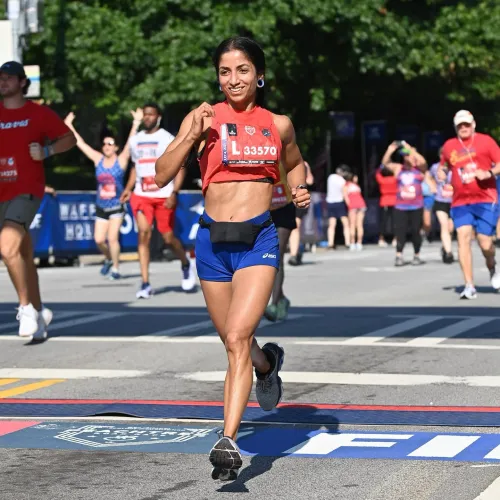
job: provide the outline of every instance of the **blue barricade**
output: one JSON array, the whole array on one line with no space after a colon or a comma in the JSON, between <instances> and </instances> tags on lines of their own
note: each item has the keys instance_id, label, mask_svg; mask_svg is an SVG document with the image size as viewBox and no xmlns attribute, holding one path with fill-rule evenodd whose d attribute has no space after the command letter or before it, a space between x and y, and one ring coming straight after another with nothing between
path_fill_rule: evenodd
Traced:
<instances>
[{"instance_id":1,"label":"blue barricade","mask_svg":"<svg viewBox=\"0 0 500 500\"><path fill-rule=\"evenodd\" d=\"M35 256L43 258L52 255L63 257L69 257L86 254L96 254L100 253L93 239L95 212L95 192L58 192L56 196L45 195L38 212L30 228L31 235L34 243ZM191 248L194 244L198 227L198 219L204 208L204 201L200 191L188 192L179 193L175 224L175 234L187 249ZM131 207L127 204L127 213L120 231L120 244L124 252L137 250L137 227L132 215Z\"/></svg>"}]
</instances>

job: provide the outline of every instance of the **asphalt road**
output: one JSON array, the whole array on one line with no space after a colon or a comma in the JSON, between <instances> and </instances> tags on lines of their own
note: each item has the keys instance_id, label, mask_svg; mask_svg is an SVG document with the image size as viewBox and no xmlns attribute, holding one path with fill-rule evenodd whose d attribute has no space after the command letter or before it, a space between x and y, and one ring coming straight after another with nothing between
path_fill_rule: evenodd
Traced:
<instances>
[{"instance_id":1,"label":"asphalt road","mask_svg":"<svg viewBox=\"0 0 500 500\"><path fill-rule=\"evenodd\" d=\"M230 498L250 493L256 498L300 498L355 500L490 500L500 498L499 459L492 451L500 442L500 412L497 426L482 427L481 419L461 427L447 424L448 411L437 412L440 427L429 427L425 415L409 413L404 425L389 425L373 405L384 405L391 410L403 405L431 407L452 406L499 406L500 297L491 288L479 252L475 251L475 268L478 297L476 301L460 301L461 275L457 263L447 267L439 261L439 244L423 246L424 266L393 268L394 250L367 247L361 252L338 251L306 254L304 266L286 269L285 291L292 304L289 320L275 325L263 320L257 333L259 341L277 340L287 351L282 375L285 385L284 403L323 405L362 405L378 426L329 421L305 430L284 418L270 426L261 418L247 439L243 428L239 444L246 453L245 466L236 482L224 485L211 481L206 450L216 440L217 419L180 422L161 418L150 422L143 419L107 420L98 416L89 419L63 418L63 404L54 409L53 419L30 417L33 427L2 435L2 422L23 421L23 412L0 419L0 458L4 475L0 496L1 500L88 499L152 500L163 499L211 499L230 492ZM113 283L99 276L99 267L43 269L39 272L45 304L55 311L48 342L32 345L16 336L15 297L6 272L0 269L0 400L102 400L221 401L226 357L204 307L201 291L188 295L181 291L179 263L153 263L151 280L158 293L148 301L136 301L135 292L139 283L138 266L135 262L123 264L124 279ZM64 437L87 425L120 426L111 431L137 442L135 448L120 449L115 442L103 446ZM155 436L167 427L171 436L184 436L186 427L198 429L195 436L174 444L160 441ZM348 436L369 433L366 444L353 444ZM279 449L270 445L269 434L286 443ZM140 444L134 436L149 435ZM142 434L134 427L149 426ZM333 443L340 435L343 445ZM380 443L388 438L393 444Z\"/></svg>"}]
</instances>

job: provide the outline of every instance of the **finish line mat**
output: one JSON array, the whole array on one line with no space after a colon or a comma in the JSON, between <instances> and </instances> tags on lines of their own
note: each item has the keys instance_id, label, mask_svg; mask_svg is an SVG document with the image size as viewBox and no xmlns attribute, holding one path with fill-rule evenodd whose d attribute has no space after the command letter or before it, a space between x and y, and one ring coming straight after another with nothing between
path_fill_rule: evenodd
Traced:
<instances>
[{"instance_id":1,"label":"finish line mat","mask_svg":"<svg viewBox=\"0 0 500 500\"><path fill-rule=\"evenodd\" d=\"M306 458L351 458L405 460L425 460L483 462L500 464L500 434L473 433L395 432L338 431L333 427L325 430L307 426L254 425L246 424L241 427L237 442L243 455L252 456ZM215 426L208 424L133 424L94 422L65 422L15 421L0 421L0 449L34 449L112 452L181 453L207 455L218 438Z\"/></svg>"},{"instance_id":2,"label":"finish line mat","mask_svg":"<svg viewBox=\"0 0 500 500\"><path fill-rule=\"evenodd\" d=\"M357 425L387 425L500 427L500 407L437 407L415 406L383 406L304 404L282 404L269 413L261 410L257 403L249 403L242 420L248 422L290 423L324 425L348 424ZM168 419L223 420L223 402L115 400L83 400L1 399L0 404L0 417L40 418L45 417L83 417L113 415L120 415L151 419L162 418Z\"/></svg>"}]
</instances>

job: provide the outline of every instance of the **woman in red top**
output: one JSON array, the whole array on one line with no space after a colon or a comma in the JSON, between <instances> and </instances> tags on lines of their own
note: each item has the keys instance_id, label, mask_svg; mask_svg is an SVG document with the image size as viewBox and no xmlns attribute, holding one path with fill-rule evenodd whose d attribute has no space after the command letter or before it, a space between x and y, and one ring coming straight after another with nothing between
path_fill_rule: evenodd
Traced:
<instances>
[{"instance_id":1,"label":"woman in red top","mask_svg":"<svg viewBox=\"0 0 500 500\"><path fill-rule=\"evenodd\" d=\"M251 391L253 381L252 364L256 370L257 380L256 393L259 403L264 410L272 410L282 398L282 385L278 373L284 358L284 350L275 343L268 343L261 349L255 340L254 335L270 297L280 259L277 234L269 213L274 183L279 181L279 162L285 167L295 207L306 208L310 205L310 195L306 188L304 163L295 139L294 127L288 117L274 114L263 108L265 77L265 56L259 45L249 38L235 37L223 41L215 52L214 63L220 87L227 100L214 106L204 102L185 117L176 138L157 161L155 182L161 187L170 182L184 165L193 147L198 152L206 212L201 216L196 245L197 269L209 314L225 346L229 361L224 390L224 433L210 452L213 479L234 480L243 462L235 440Z\"/></svg>"},{"instance_id":2,"label":"woman in red top","mask_svg":"<svg viewBox=\"0 0 500 500\"><path fill-rule=\"evenodd\" d=\"M349 221L351 238L350 247L351 250L362 250L362 245L364 233L364 220L367 207L358 182L358 176L351 173L347 175L346 183L343 189L344 197L348 210L348 217Z\"/></svg>"},{"instance_id":3,"label":"woman in red top","mask_svg":"<svg viewBox=\"0 0 500 500\"><path fill-rule=\"evenodd\" d=\"M389 227L389 233L393 238L392 246L396 246L396 242L394 224L394 207L396 203L396 197L398 188L397 184L397 180L392 172L383 165L382 164L376 173L376 180L379 186L380 195L379 204L379 225L380 229L379 234L379 246L386 248L387 244L385 240L387 228Z\"/></svg>"}]
</instances>

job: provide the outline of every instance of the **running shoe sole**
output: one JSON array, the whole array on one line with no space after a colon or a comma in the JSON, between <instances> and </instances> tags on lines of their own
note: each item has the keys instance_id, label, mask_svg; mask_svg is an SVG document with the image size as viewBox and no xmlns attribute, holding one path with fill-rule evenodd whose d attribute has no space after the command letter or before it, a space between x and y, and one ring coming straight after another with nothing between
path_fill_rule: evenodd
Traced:
<instances>
[{"instance_id":1,"label":"running shoe sole","mask_svg":"<svg viewBox=\"0 0 500 500\"><path fill-rule=\"evenodd\" d=\"M236 445L228 438L223 438L219 439L210 452L209 459L213 467L212 474L212 479L217 480L228 481L236 479L238 469L240 469L242 465L242 457Z\"/></svg>"}]
</instances>

